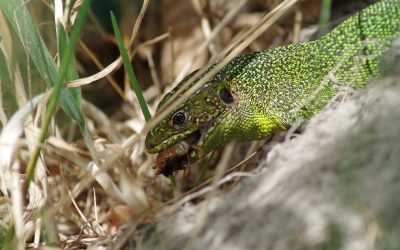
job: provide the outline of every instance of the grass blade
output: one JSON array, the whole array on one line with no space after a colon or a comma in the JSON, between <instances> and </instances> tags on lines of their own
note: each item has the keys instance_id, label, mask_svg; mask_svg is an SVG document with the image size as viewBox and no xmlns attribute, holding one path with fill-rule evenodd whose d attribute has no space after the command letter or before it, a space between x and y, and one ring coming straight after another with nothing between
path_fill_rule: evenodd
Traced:
<instances>
[{"instance_id":1,"label":"grass blade","mask_svg":"<svg viewBox=\"0 0 400 250\"><path fill-rule=\"evenodd\" d=\"M68 44L69 42L69 38L67 32L63 23L61 19L63 18L62 15L63 15L62 2L61 0L56 0L55 3L55 16L57 41L58 53L60 57L60 60L62 60ZM65 81L69 81L78 79L79 77L76 65L74 58L72 58L65 77ZM81 101L81 98L78 100Z\"/></svg>"},{"instance_id":2,"label":"grass blade","mask_svg":"<svg viewBox=\"0 0 400 250\"><path fill-rule=\"evenodd\" d=\"M26 187L28 187L30 182L33 177L36 164L40 152L41 146L47 133L47 129L56 107L57 101L58 98L63 86L63 82L68 71L68 68L73 57L75 47L77 43L87 15L90 5L91 0L86 0L82 5L80 10L78 14L77 20L72 31L71 37L69 42L62 57L61 63L60 70L57 76L52 95L50 98L46 112L45 117L42 124L37 143L29 161L27 168L26 175Z\"/></svg>"},{"instance_id":3,"label":"grass blade","mask_svg":"<svg viewBox=\"0 0 400 250\"><path fill-rule=\"evenodd\" d=\"M25 1L19 0L0 0L0 8L7 18L10 24L15 31L17 33L21 43L29 54L30 58L48 87L53 87L56 81L58 71L54 60L43 41L36 30L31 17L25 5ZM81 125L84 123L81 104L81 92L80 88L70 88L68 89L62 89L60 94L59 101L61 108L71 117Z\"/></svg>"},{"instance_id":4,"label":"grass blade","mask_svg":"<svg viewBox=\"0 0 400 250\"><path fill-rule=\"evenodd\" d=\"M329 31L328 26L331 13L330 14L331 10L332 0L323 0L322 3L320 14L320 18L319 23L318 33L317 37L321 37Z\"/></svg>"},{"instance_id":5,"label":"grass blade","mask_svg":"<svg viewBox=\"0 0 400 250\"><path fill-rule=\"evenodd\" d=\"M143 114L146 121L150 121L151 117L147 104L143 96L143 94L136 77L133 69L126 49L115 17L113 13L111 11L111 17L113 28L119 49L124 65L129 77L131 85L136 95Z\"/></svg>"}]
</instances>

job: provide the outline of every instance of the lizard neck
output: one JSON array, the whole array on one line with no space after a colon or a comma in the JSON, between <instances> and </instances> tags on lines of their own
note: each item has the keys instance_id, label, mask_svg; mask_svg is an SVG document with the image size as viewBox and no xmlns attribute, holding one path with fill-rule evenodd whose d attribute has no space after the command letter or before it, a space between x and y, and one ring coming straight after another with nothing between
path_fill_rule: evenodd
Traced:
<instances>
[{"instance_id":1,"label":"lizard neck","mask_svg":"<svg viewBox=\"0 0 400 250\"><path fill-rule=\"evenodd\" d=\"M380 64L380 58L387 51L393 38L400 35L400 15L399 0L384 0L369 7L345 21L325 36L315 41L290 45L269 50L249 54L234 60L221 74L227 76L227 81L238 99L238 113L242 113L245 127L237 126L238 130L233 136L246 140L251 140L264 138L276 129L283 128L291 125L299 119L308 119L324 108L337 93L338 86L343 85L354 87L360 87L366 84L368 79L379 75L382 71Z\"/></svg>"}]
</instances>

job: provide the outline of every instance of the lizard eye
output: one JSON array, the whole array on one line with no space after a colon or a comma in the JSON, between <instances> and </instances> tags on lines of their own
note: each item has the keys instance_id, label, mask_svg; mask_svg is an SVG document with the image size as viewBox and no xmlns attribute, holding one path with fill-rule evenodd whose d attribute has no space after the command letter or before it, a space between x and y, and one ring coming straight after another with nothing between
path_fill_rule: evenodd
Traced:
<instances>
[{"instance_id":1,"label":"lizard eye","mask_svg":"<svg viewBox=\"0 0 400 250\"><path fill-rule=\"evenodd\" d=\"M175 125L179 126L184 124L185 123L187 118L185 113L181 111L179 111L173 115L172 118L172 124Z\"/></svg>"},{"instance_id":2,"label":"lizard eye","mask_svg":"<svg viewBox=\"0 0 400 250\"><path fill-rule=\"evenodd\" d=\"M228 89L224 88L220 90L219 95L220 98L224 103L229 104L233 103L234 99L231 93Z\"/></svg>"}]
</instances>

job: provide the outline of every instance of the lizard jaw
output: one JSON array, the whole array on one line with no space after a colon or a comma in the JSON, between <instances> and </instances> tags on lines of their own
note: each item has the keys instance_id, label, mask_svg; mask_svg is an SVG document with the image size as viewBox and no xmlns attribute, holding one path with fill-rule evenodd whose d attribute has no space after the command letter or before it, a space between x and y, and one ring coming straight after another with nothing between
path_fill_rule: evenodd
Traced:
<instances>
[{"instance_id":1,"label":"lizard jaw","mask_svg":"<svg viewBox=\"0 0 400 250\"><path fill-rule=\"evenodd\" d=\"M168 138L163 141L159 142L156 144L150 143L157 137L157 133L155 133L152 131L149 132L146 137L145 144L146 150L147 152L152 154L159 153L166 149L171 147L175 144L179 143L180 141L187 140L187 138L189 138L191 134L195 132L196 130L192 131L188 131L174 135Z\"/></svg>"}]
</instances>

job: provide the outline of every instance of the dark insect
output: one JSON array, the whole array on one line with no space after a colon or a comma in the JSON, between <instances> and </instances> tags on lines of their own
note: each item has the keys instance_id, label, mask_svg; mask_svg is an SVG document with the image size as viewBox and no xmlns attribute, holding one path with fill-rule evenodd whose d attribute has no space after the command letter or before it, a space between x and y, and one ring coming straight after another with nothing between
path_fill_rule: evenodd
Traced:
<instances>
[{"instance_id":1,"label":"dark insect","mask_svg":"<svg viewBox=\"0 0 400 250\"><path fill-rule=\"evenodd\" d=\"M156 160L156 165L152 168L156 169L156 174L162 174L168 177L168 176L172 175L174 171L185 169L189 162L188 155L189 145L186 141L182 141L166 149L158 154Z\"/></svg>"},{"instance_id":2,"label":"dark insect","mask_svg":"<svg viewBox=\"0 0 400 250\"><path fill-rule=\"evenodd\" d=\"M153 168L156 170L156 174L162 174L168 177L168 176L172 175L175 171L181 170L188 171L191 158L190 157L190 152L193 152L193 150L196 150L200 157L204 154L201 149L197 148L195 144L199 140L201 135L199 131L195 131L185 140L181 141L174 145L164 150L158 154L156 160L156 164Z\"/></svg>"}]
</instances>

